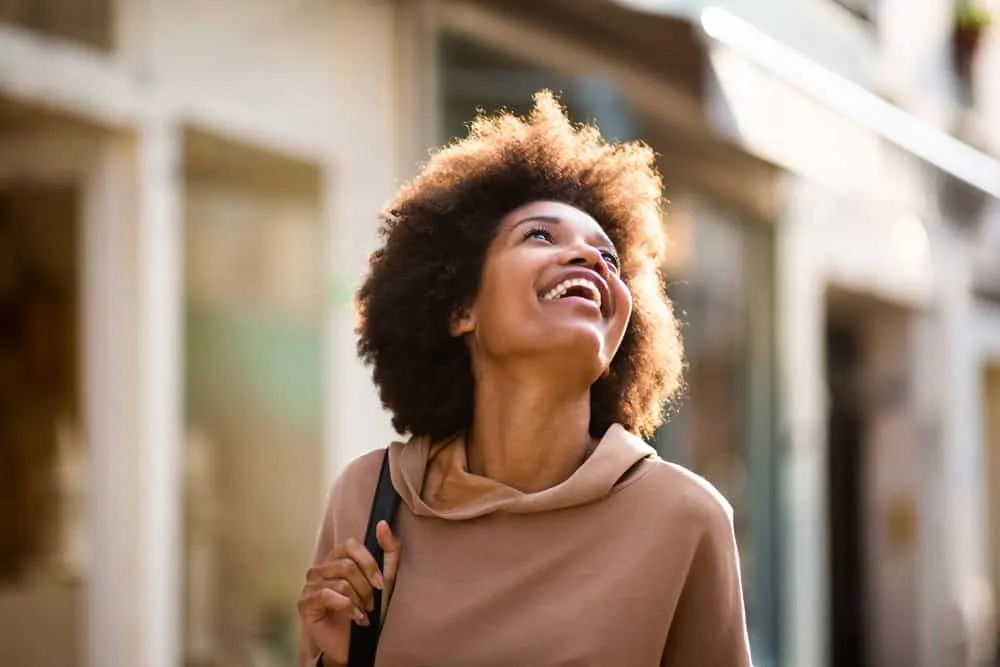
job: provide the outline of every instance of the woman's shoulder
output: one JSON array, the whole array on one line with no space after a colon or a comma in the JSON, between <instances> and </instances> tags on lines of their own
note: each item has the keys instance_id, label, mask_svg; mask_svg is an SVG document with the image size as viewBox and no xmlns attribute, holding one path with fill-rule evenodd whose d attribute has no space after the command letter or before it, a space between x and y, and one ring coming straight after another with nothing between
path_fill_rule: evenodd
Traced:
<instances>
[{"instance_id":1,"label":"woman's shoulder","mask_svg":"<svg viewBox=\"0 0 1000 667\"><path fill-rule=\"evenodd\" d=\"M360 454L350 461L346 465L336 478L330 493L330 503L342 502L348 497L362 497L367 496L369 501L373 498L379 472L387 449L383 447Z\"/></svg>"},{"instance_id":2,"label":"woman's shoulder","mask_svg":"<svg viewBox=\"0 0 1000 667\"><path fill-rule=\"evenodd\" d=\"M667 461L657 456L651 456L643 462L643 466L631 484L638 500L661 518L679 519L700 524L709 529L731 529L733 517L733 506L710 481L682 465Z\"/></svg>"},{"instance_id":3,"label":"woman's shoulder","mask_svg":"<svg viewBox=\"0 0 1000 667\"><path fill-rule=\"evenodd\" d=\"M381 447L363 453L350 460L338 476L337 483L350 483L358 481L359 478L366 478L372 475L377 475L382 463L384 457L387 451L387 447Z\"/></svg>"}]
</instances>

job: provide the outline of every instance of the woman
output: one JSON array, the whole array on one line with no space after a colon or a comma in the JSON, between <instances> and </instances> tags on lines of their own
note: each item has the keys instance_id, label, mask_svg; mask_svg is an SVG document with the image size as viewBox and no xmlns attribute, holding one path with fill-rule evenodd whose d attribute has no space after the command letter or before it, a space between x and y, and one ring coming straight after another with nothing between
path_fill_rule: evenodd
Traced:
<instances>
[{"instance_id":1,"label":"woman","mask_svg":"<svg viewBox=\"0 0 1000 667\"><path fill-rule=\"evenodd\" d=\"M661 423L665 403L681 385L681 345L658 272L662 245L661 182L647 146L606 144L595 128L572 126L550 94L543 92L527 119L506 114L476 119L467 137L436 153L416 179L401 190L384 218L384 245L373 255L369 274L359 293L359 348L398 431L412 437L388 448L392 483L402 500L395 523L378 525L378 542L385 551L384 573L361 544L383 455L374 451L352 462L334 485L300 603L300 664L341 665L347 661L351 622L367 624L375 588L385 591L378 665L397 667L597 665L618 666L739 667L751 664L730 506L706 481L661 459L640 439Z\"/></svg>"}]
</instances>

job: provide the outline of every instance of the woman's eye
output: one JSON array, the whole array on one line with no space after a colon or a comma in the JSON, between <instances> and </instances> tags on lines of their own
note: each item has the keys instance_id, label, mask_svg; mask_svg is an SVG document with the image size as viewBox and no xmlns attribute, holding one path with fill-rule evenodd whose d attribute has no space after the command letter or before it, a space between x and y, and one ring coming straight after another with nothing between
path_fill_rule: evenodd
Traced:
<instances>
[{"instance_id":1,"label":"woman's eye","mask_svg":"<svg viewBox=\"0 0 1000 667\"><path fill-rule=\"evenodd\" d=\"M533 239L539 239L551 243L554 239L548 230L540 228L533 228L524 233L524 240Z\"/></svg>"},{"instance_id":2,"label":"woman's eye","mask_svg":"<svg viewBox=\"0 0 1000 667\"><path fill-rule=\"evenodd\" d=\"M618 257L615 253L608 251L602 251L601 253L606 263L612 267L617 270L620 268L620 261Z\"/></svg>"}]
</instances>

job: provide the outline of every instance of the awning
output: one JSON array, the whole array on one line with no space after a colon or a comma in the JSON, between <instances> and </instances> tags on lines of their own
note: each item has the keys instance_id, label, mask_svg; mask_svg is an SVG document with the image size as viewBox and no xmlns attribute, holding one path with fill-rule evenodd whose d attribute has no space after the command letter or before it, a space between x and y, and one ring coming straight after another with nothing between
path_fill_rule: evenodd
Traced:
<instances>
[{"instance_id":1,"label":"awning","mask_svg":"<svg viewBox=\"0 0 1000 667\"><path fill-rule=\"evenodd\" d=\"M726 58L726 53L736 56L816 102L824 109L915 156L957 179L1000 200L1000 160L974 148L892 104L858 84L818 64L795 50L784 45L722 7L709 6L694 13L694 21L703 34L718 82L726 96L762 95L760 90L750 90L746 69ZM770 132L795 132L796 128L785 123L789 118L746 118L746 125L735 129L741 134L736 138L746 142L764 158L794 169L781 149L766 136ZM844 153L846 147L831 142L831 149ZM655 2L641 3L646 11L654 11ZM637 2L630 0L628 4L635 8ZM734 128L721 127L723 133ZM747 109L733 109L737 114Z\"/></svg>"}]
</instances>

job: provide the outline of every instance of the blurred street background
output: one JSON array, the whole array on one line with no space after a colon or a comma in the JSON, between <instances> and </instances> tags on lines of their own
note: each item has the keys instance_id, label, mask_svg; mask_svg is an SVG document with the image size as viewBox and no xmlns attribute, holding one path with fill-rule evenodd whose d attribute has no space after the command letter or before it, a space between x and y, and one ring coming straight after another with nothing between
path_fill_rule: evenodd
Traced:
<instances>
[{"instance_id":1,"label":"blurred street background","mask_svg":"<svg viewBox=\"0 0 1000 667\"><path fill-rule=\"evenodd\" d=\"M662 454L707 476L734 504L755 663L760 667L983 667L997 663L1000 594L1000 1L919 0L0 0L0 667L291 667L298 593L329 484L349 459L394 437L365 370L355 358L351 300L376 241L376 212L433 147L462 134L477 108L527 110L534 90L557 90L575 120L596 122L612 139L643 139L657 150L669 197L667 287L685 327L689 389L653 442Z\"/></svg>"}]
</instances>

